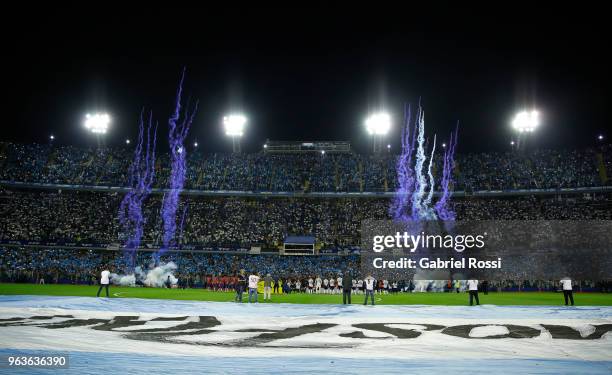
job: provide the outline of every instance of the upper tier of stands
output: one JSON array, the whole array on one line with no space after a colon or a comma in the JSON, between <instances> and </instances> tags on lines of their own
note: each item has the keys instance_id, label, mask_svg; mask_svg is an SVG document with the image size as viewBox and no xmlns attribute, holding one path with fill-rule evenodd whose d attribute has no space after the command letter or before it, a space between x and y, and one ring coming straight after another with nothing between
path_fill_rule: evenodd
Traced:
<instances>
[{"instance_id":1,"label":"upper tier of stands","mask_svg":"<svg viewBox=\"0 0 612 375\"><path fill-rule=\"evenodd\" d=\"M205 154L192 150L188 156L188 173L185 189L216 190L307 192L393 192L396 184L396 155L385 153L377 155L348 153L344 154L269 154L263 153L241 154ZM611 185L607 175L612 171L612 146L608 145L592 149L574 150L540 150L528 153L502 152L457 155L454 173L454 189L467 191L591 187ZM133 148L83 148L37 144L0 143L0 180L15 182L113 186L125 186ZM167 154L160 154L157 161L155 187L165 187L170 172ZM439 154L433 172L439 175L441 168Z\"/></svg>"}]
</instances>

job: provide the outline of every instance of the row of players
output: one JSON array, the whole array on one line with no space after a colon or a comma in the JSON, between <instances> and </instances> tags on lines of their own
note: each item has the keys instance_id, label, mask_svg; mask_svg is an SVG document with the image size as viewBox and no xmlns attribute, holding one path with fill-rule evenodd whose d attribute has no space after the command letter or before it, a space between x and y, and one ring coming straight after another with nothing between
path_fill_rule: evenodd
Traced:
<instances>
[{"instance_id":1,"label":"row of players","mask_svg":"<svg viewBox=\"0 0 612 375\"><path fill-rule=\"evenodd\" d=\"M322 278L318 276L300 280L299 278L293 279L288 279L274 278L268 273L264 278L259 281L264 288L272 288L274 294L297 292L313 294L340 294L342 291L342 276ZM214 291L234 291L240 282L240 275L235 276L206 276L204 288ZM382 293L395 293L403 290L407 287L404 282L391 281L385 280L377 280L375 287L376 291ZM365 281L352 279L352 291L356 294L363 294L365 291Z\"/></svg>"}]
</instances>

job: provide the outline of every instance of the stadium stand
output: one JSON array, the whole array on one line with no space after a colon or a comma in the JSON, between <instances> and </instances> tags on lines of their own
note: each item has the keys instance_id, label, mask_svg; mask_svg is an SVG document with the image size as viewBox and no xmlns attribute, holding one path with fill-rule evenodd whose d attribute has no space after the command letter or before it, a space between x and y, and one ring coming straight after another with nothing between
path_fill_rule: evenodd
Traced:
<instances>
[{"instance_id":1,"label":"stadium stand","mask_svg":"<svg viewBox=\"0 0 612 375\"><path fill-rule=\"evenodd\" d=\"M229 191L222 196L185 194L180 205L188 207L185 225L176 239L176 246L163 258L178 263L179 278L191 285L205 286L205 275L232 274L243 268L295 278L311 275L336 274L360 261L355 254L359 250L361 221L365 219L389 219L389 198L350 197L350 193L333 198L316 197L316 192L363 192L393 191L395 182L395 155L367 155L345 153L328 155L259 153L255 154L202 154L194 151L189 157L187 188L197 191ZM125 186L131 150L126 148L85 149L68 146L2 143L0 149L0 275L2 281L35 281L43 277L49 282L89 283L98 266L104 263L122 267L123 257L120 248L124 240L116 215L123 195L118 191L96 191L95 186ZM459 155L455 171L456 191L496 190L513 191L511 196L478 197L465 194L452 200L458 219L471 220L584 220L612 218L612 193L575 191L571 188L590 188L610 185L607 176L611 166L610 145L595 149L560 151L538 151L526 154L508 153L488 153ZM160 234L159 212L163 195L154 192L145 203L144 212L147 219L143 241L145 247L138 255L137 263L145 268L151 259L149 250L158 246ZM286 257L277 255L284 239L292 235L315 237L320 256ZM243 197L230 191L306 192L295 197ZM157 163L157 187L165 186L168 174L167 157L162 154ZM562 194L523 192L519 189L570 189ZM251 246L261 247L263 255L248 255ZM20 183L47 184L35 189ZM83 185L83 190L71 190L73 185ZM518 287L510 281L506 288Z\"/></svg>"}]
</instances>

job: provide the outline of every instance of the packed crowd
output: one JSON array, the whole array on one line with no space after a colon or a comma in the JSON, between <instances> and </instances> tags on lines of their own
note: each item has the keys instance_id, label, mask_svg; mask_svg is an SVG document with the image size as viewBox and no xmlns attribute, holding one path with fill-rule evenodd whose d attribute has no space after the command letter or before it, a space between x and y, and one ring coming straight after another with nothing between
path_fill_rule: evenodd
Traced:
<instances>
[{"instance_id":1,"label":"packed crowd","mask_svg":"<svg viewBox=\"0 0 612 375\"><path fill-rule=\"evenodd\" d=\"M187 183L186 188L200 190L286 191L348 192L363 191L394 191L396 184L396 155L389 153L370 155L352 153L340 154L271 154L263 153L241 154L205 154L193 149L188 155ZM456 155L455 189L464 191L587 187L600 186L609 184L611 146L602 146L595 149L573 150L540 150L528 153L502 152ZM132 148L102 148L90 149L53 145L0 143L0 180L24 182L122 186L126 185L129 165L132 159ZM165 187L170 172L167 154L160 154L156 164L156 187ZM440 155L435 158L434 173L439 174L442 168Z\"/></svg>"},{"instance_id":2,"label":"packed crowd","mask_svg":"<svg viewBox=\"0 0 612 375\"><path fill-rule=\"evenodd\" d=\"M281 276L285 279L297 279L302 275L337 275L349 269L359 269L359 256L285 256L266 254L260 255L171 251L161 256L159 263L175 262L177 269L175 275L182 283L212 288L217 286L205 281L207 276L234 276L244 269L277 276ZM126 270L126 257L132 259L120 251L59 249L40 249L5 247L0 246L0 282L40 282L41 278L47 283L65 283L90 284L95 283L102 268L110 268L119 274ZM141 251L137 254L134 266L139 267L146 272L155 266L152 252Z\"/></svg>"},{"instance_id":3,"label":"packed crowd","mask_svg":"<svg viewBox=\"0 0 612 375\"><path fill-rule=\"evenodd\" d=\"M250 249L252 245L264 248L278 248L287 235L313 235L321 249L359 247L362 221L368 219L389 219L389 199L343 198L334 199L316 198L255 198L184 196L179 213L187 206L184 226L177 231L176 244L188 250L191 244L217 248ZM114 193L43 190L5 190L0 191L0 240L55 241L83 243L121 244L125 239L117 214L122 195ZM612 218L612 194L545 196L526 196L502 198L470 198L454 199L453 204L458 220L588 220ZM143 208L146 219L143 243L153 246L159 243L161 232L160 210L162 195L151 195Z\"/></svg>"}]
</instances>

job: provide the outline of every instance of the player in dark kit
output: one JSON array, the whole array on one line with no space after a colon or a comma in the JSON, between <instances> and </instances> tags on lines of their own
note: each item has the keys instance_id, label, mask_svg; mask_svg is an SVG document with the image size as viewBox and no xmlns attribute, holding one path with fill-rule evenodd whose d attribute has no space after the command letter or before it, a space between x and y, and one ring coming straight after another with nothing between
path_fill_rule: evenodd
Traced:
<instances>
[{"instance_id":1,"label":"player in dark kit","mask_svg":"<svg viewBox=\"0 0 612 375\"><path fill-rule=\"evenodd\" d=\"M244 270L241 270L240 274L237 277L237 281L235 284L235 292L236 290L235 302L242 302L242 296L245 290L246 286L246 279Z\"/></svg>"},{"instance_id":2,"label":"player in dark kit","mask_svg":"<svg viewBox=\"0 0 612 375\"><path fill-rule=\"evenodd\" d=\"M352 277L350 273L346 272L343 276L342 281L342 286L343 300L343 304L347 304L347 300L348 300L348 304L351 304L351 297L353 281Z\"/></svg>"}]
</instances>

